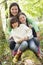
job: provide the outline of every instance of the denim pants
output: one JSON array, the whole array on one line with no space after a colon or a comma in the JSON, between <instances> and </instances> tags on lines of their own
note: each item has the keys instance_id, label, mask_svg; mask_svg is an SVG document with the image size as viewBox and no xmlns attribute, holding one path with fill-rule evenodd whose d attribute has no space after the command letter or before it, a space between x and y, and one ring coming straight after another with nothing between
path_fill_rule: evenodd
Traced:
<instances>
[{"instance_id":1,"label":"denim pants","mask_svg":"<svg viewBox=\"0 0 43 65\"><path fill-rule=\"evenodd\" d=\"M10 50L14 50L16 43L13 38L11 38L8 40L9 44Z\"/></svg>"},{"instance_id":2,"label":"denim pants","mask_svg":"<svg viewBox=\"0 0 43 65\"><path fill-rule=\"evenodd\" d=\"M17 51L19 49L23 52L24 51L28 48L28 44L27 41L23 41L22 43L17 43L15 46L14 51Z\"/></svg>"},{"instance_id":3,"label":"denim pants","mask_svg":"<svg viewBox=\"0 0 43 65\"><path fill-rule=\"evenodd\" d=\"M38 48L35 43L34 40L35 39L30 39L32 40L24 41L20 44L19 43L17 44L16 45L14 49L14 51L17 51L18 49L22 51L22 52L26 50L27 49L31 49L33 52L38 53Z\"/></svg>"},{"instance_id":4,"label":"denim pants","mask_svg":"<svg viewBox=\"0 0 43 65\"><path fill-rule=\"evenodd\" d=\"M28 40L28 48L30 49L36 53L38 53L38 48L36 44L36 43L33 38L30 40Z\"/></svg>"},{"instance_id":5,"label":"denim pants","mask_svg":"<svg viewBox=\"0 0 43 65\"><path fill-rule=\"evenodd\" d=\"M28 40L29 41L24 41L20 44L18 43L14 43L16 42L12 39L10 40L9 41L10 45L10 49L16 51L17 51L19 48L22 52L28 48L37 53L38 52L38 48L36 44L37 43L38 45L37 39L35 43L34 39Z\"/></svg>"},{"instance_id":6,"label":"denim pants","mask_svg":"<svg viewBox=\"0 0 43 65\"><path fill-rule=\"evenodd\" d=\"M40 45L40 41L35 37L33 38L35 43L37 46L38 48Z\"/></svg>"}]
</instances>

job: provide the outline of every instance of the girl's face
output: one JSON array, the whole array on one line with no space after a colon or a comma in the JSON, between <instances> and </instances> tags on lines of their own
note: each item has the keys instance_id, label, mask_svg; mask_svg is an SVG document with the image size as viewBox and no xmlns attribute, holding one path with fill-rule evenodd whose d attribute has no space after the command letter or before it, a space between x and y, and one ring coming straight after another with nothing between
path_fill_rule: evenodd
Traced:
<instances>
[{"instance_id":1,"label":"girl's face","mask_svg":"<svg viewBox=\"0 0 43 65\"><path fill-rule=\"evenodd\" d=\"M18 27L18 22L16 22L12 24L13 29L14 28Z\"/></svg>"},{"instance_id":2,"label":"girl's face","mask_svg":"<svg viewBox=\"0 0 43 65\"><path fill-rule=\"evenodd\" d=\"M14 17L15 16L18 14L18 7L16 6L12 6L11 9L11 13Z\"/></svg>"},{"instance_id":3,"label":"girl's face","mask_svg":"<svg viewBox=\"0 0 43 65\"><path fill-rule=\"evenodd\" d=\"M19 16L19 21L24 24L26 24L26 16L22 14Z\"/></svg>"}]
</instances>

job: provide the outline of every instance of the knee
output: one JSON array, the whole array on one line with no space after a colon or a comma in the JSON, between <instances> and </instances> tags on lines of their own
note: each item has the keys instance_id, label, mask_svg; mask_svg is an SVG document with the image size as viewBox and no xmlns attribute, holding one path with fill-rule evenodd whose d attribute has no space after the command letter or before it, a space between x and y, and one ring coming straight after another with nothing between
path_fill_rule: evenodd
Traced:
<instances>
[{"instance_id":1,"label":"knee","mask_svg":"<svg viewBox=\"0 0 43 65\"><path fill-rule=\"evenodd\" d=\"M30 45L31 50L32 49L36 49L36 47L33 43L32 45Z\"/></svg>"},{"instance_id":2,"label":"knee","mask_svg":"<svg viewBox=\"0 0 43 65\"><path fill-rule=\"evenodd\" d=\"M15 46L16 42L15 44L15 41L10 41L10 45L9 46L11 50L13 50Z\"/></svg>"},{"instance_id":3,"label":"knee","mask_svg":"<svg viewBox=\"0 0 43 65\"><path fill-rule=\"evenodd\" d=\"M28 44L25 40L24 42L23 40L22 45L27 46L28 46Z\"/></svg>"}]
</instances>

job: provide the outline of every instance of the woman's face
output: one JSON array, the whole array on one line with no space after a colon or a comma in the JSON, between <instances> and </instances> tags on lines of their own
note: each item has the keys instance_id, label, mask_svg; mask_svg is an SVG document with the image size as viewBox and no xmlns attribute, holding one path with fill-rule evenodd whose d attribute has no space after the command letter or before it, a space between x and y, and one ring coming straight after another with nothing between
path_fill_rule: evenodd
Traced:
<instances>
[{"instance_id":1,"label":"woman's face","mask_svg":"<svg viewBox=\"0 0 43 65\"><path fill-rule=\"evenodd\" d=\"M11 13L14 17L15 16L18 14L18 7L16 6L12 6L11 9Z\"/></svg>"},{"instance_id":2,"label":"woman's face","mask_svg":"<svg viewBox=\"0 0 43 65\"><path fill-rule=\"evenodd\" d=\"M26 24L26 16L22 14L19 16L19 21L24 24Z\"/></svg>"}]
</instances>

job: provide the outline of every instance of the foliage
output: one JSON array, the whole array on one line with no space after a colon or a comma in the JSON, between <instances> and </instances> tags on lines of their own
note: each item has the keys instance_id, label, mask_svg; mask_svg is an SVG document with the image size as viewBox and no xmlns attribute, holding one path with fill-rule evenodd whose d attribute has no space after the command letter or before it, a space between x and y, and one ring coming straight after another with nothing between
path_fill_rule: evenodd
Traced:
<instances>
[{"instance_id":1,"label":"foliage","mask_svg":"<svg viewBox=\"0 0 43 65\"><path fill-rule=\"evenodd\" d=\"M6 1L8 5L6 6L9 7L10 4L13 2L17 2L19 5L22 11L26 13L26 15L29 15L30 14L32 17L37 17L40 20L41 17L41 21L43 19L43 0L8 0L8 1ZM2 28L2 21L0 20L0 58L1 58L2 62L4 62L6 60L6 58L4 59L4 57L7 55L9 58L8 62L10 62L11 63L12 60L11 53L10 53L9 45L8 42L6 41L5 35ZM37 58L36 58L36 56L31 52L27 50L26 52L24 52L24 57L27 56L31 57L31 59L33 58L34 55L34 60L38 62ZM40 29L40 32L42 37L43 36L43 24L39 24L39 29ZM5 14L7 19L8 18L8 12L9 12L8 8L5 9ZM41 42L40 45L41 45L41 49L43 50L43 40L40 41ZM3 6L7 5L5 3L2 3ZM1 0L1 1L5 1L5 0ZM30 54L28 55L28 53ZM33 56L31 54L33 54ZM5 63L4 65L6 65ZM10 63L9 65L11 65ZM22 58L23 56L21 57ZM0 17L1 18L1 17ZM31 55L31 56L30 56ZM3 63L2 63L3 64ZM8 64L7 64L8 65Z\"/></svg>"},{"instance_id":2,"label":"foliage","mask_svg":"<svg viewBox=\"0 0 43 65\"><path fill-rule=\"evenodd\" d=\"M43 17L43 0L16 0L16 1L15 0L9 0L5 2L8 4L7 7L9 7L10 4L13 2L17 2L18 3L22 11L25 12L26 14L33 16L33 17L40 17L40 18ZM8 8L6 10L7 10L6 15L8 11ZM3 1L3 0L2 0ZM4 1L5 1L5 0ZM25 2L25 3L24 3ZM4 4L3 5L4 5Z\"/></svg>"},{"instance_id":3,"label":"foliage","mask_svg":"<svg viewBox=\"0 0 43 65\"><path fill-rule=\"evenodd\" d=\"M26 0L22 0L21 2L20 0L20 5L23 11L25 11L27 13L32 15L33 16L42 16L43 14L43 0L28 0L24 1ZM25 1L25 3L23 2Z\"/></svg>"}]
</instances>

